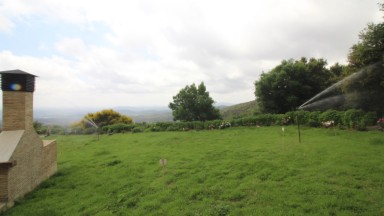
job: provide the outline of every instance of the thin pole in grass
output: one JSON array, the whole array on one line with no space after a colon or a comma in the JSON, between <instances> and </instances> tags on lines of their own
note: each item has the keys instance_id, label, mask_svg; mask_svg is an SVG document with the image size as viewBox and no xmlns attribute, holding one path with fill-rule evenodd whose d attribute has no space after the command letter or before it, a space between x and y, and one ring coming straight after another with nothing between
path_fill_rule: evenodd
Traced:
<instances>
[{"instance_id":1,"label":"thin pole in grass","mask_svg":"<svg viewBox=\"0 0 384 216\"><path fill-rule=\"evenodd\" d=\"M301 138L300 127L300 123L299 112L296 117L297 122L298 134L299 142L301 145Z\"/></svg>"},{"instance_id":2,"label":"thin pole in grass","mask_svg":"<svg viewBox=\"0 0 384 216\"><path fill-rule=\"evenodd\" d=\"M159 162L162 168L162 174L164 175L166 171L165 169L167 164L167 159L163 158L161 158Z\"/></svg>"}]
</instances>

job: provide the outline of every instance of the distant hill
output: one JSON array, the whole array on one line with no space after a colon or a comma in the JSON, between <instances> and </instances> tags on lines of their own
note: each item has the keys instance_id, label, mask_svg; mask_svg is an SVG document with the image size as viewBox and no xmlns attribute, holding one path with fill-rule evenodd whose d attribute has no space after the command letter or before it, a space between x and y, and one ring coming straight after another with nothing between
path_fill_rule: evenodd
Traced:
<instances>
[{"instance_id":1,"label":"distant hill","mask_svg":"<svg viewBox=\"0 0 384 216\"><path fill-rule=\"evenodd\" d=\"M168 122L173 121L173 118L172 113L170 109L166 107L145 107L141 108L119 107L115 110L120 113L128 116L132 118L134 122L139 123L145 122L149 123L158 122Z\"/></svg>"},{"instance_id":2,"label":"distant hill","mask_svg":"<svg viewBox=\"0 0 384 216\"><path fill-rule=\"evenodd\" d=\"M67 109L61 108L35 108L34 113L34 120L35 120L47 125L56 125L67 126L82 119L87 113L91 113L96 112L102 110L97 108L71 108ZM154 122L168 122L173 121L172 111L167 107L115 107L114 110L128 116L132 118L134 122L140 123L143 122L151 123ZM237 118L252 115L259 110L258 109L255 101L252 101L244 103L228 106L222 104L217 107L225 119ZM0 125L1 123L1 114L0 116ZM2 111L0 108L0 114Z\"/></svg>"},{"instance_id":3,"label":"distant hill","mask_svg":"<svg viewBox=\"0 0 384 216\"><path fill-rule=\"evenodd\" d=\"M259 110L258 106L255 100L251 101L234 105L225 107L220 109L220 111L224 119L242 118L240 117L242 117L254 115L254 113L258 112Z\"/></svg>"},{"instance_id":4,"label":"distant hill","mask_svg":"<svg viewBox=\"0 0 384 216\"><path fill-rule=\"evenodd\" d=\"M36 108L34 111L34 120L42 123L48 125L54 125L67 126L73 123L80 121L86 114L103 110L99 108L70 108L66 109L52 108ZM120 113L128 116L132 118L134 122L140 123L143 122L151 123L152 122L160 122L173 121L172 113L170 109L166 107L115 107L114 110ZM1 114L0 119L1 121Z\"/></svg>"}]
</instances>

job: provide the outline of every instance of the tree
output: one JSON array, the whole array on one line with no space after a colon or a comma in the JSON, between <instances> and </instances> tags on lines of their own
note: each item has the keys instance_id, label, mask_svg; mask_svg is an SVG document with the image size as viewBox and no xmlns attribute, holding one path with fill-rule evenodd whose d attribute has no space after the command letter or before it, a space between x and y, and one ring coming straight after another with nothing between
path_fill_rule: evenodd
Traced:
<instances>
[{"instance_id":1,"label":"tree","mask_svg":"<svg viewBox=\"0 0 384 216\"><path fill-rule=\"evenodd\" d=\"M169 103L169 107L172 111L173 116L174 120L187 121L201 121L212 120L221 118L220 115L219 110L213 106L214 102L212 98L209 95L203 82L201 82L197 89L195 84L188 86L188 84L185 88L181 89L177 95L173 97L173 102Z\"/></svg>"},{"instance_id":2,"label":"tree","mask_svg":"<svg viewBox=\"0 0 384 216\"><path fill-rule=\"evenodd\" d=\"M371 23L359 34L359 40L356 44L352 46L348 55L348 60L349 74L355 74L358 79L351 79L343 84L343 91L346 95L347 106L350 106L363 109L367 111L375 111L382 115L384 111L384 22L382 22L377 24ZM384 4L380 4L381 10L384 11Z\"/></svg>"},{"instance_id":3,"label":"tree","mask_svg":"<svg viewBox=\"0 0 384 216\"><path fill-rule=\"evenodd\" d=\"M384 49L384 23L382 22L377 24L369 23L365 29L359 34L359 39L358 43L352 46L348 55L349 66L356 70L360 69L365 66L381 61L383 61ZM384 4L380 4L380 10L384 12Z\"/></svg>"},{"instance_id":4,"label":"tree","mask_svg":"<svg viewBox=\"0 0 384 216\"><path fill-rule=\"evenodd\" d=\"M308 61L306 58L302 58L296 61L292 60L283 60L281 64L277 66L269 72L261 75L260 80L255 82L255 94L258 104L263 112L274 113L283 113L297 109L302 104L318 93L328 87L332 82L332 78L334 75L325 67L327 63L325 60L312 58Z\"/></svg>"},{"instance_id":5,"label":"tree","mask_svg":"<svg viewBox=\"0 0 384 216\"><path fill-rule=\"evenodd\" d=\"M330 78L332 83L339 81L345 77L346 69L347 67L343 65L338 64L340 63L336 63L330 67L329 70L331 72L331 76L333 76Z\"/></svg>"},{"instance_id":6,"label":"tree","mask_svg":"<svg viewBox=\"0 0 384 216\"><path fill-rule=\"evenodd\" d=\"M129 117L121 114L117 112L112 109L106 109L95 113L89 113L85 115L82 121L83 126L84 125L89 124L93 124L93 122L100 128L104 126L111 125L119 123L130 124L132 123L132 118Z\"/></svg>"},{"instance_id":7,"label":"tree","mask_svg":"<svg viewBox=\"0 0 384 216\"><path fill-rule=\"evenodd\" d=\"M371 23L360 33L359 37L360 41L356 44L352 46L348 58L349 66L357 70L363 67L383 60L384 48L384 23L375 24Z\"/></svg>"},{"instance_id":8,"label":"tree","mask_svg":"<svg viewBox=\"0 0 384 216\"><path fill-rule=\"evenodd\" d=\"M44 127L43 123L40 122L36 120L36 121L33 122L33 126L35 130L38 134L44 134L46 131L47 127Z\"/></svg>"}]
</instances>

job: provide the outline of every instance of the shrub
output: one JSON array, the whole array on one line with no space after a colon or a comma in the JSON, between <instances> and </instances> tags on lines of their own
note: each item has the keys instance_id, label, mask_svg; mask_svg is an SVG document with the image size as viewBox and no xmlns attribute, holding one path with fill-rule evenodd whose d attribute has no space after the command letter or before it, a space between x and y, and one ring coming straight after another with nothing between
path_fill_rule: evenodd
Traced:
<instances>
[{"instance_id":1,"label":"shrub","mask_svg":"<svg viewBox=\"0 0 384 216\"><path fill-rule=\"evenodd\" d=\"M149 128L147 128L147 130L152 132L156 132L165 131L160 129L162 128L155 125L154 125Z\"/></svg>"},{"instance_id":2,"label":"shrub","mask_svg":"<svg viewBox=\"0 0 384 216\"><path fill-rule=\"evenodd\" d=\"M376 124L377 115L376 112L367 112L363 117L364 120L367 126L372 126Z\"/></svg>"},{"instance_id":3,"label":"shrub","mask_svg":"<svg viewBox=\"0 0 384 216\"><path fill-rule=\"evenodd\" d=\"M382 130L384 129L384 118L381 118L377 120L377 123L381 131Z\"/></svg>"},{"instance_id":4,"label":"shrub","mask_svg":"<svg viewBox=\"0 0 384 216\"><path fill-rule=\"evenodd\" d=\"M364 114L365 113L361 110L355 109L350 109L346 111L345 110L342 120L344 125L348 127L349 128L356 129L357 127L361 128L363 123L361 120Z\"/></svg>"},{"instance_id":5,"label":"shrub","mask_svg":"<svg viewBox=\"0 0 384 216\"><path fill-rule=\"evenodd\" d=\"M89 128L84 129L83 133L86 134L92 134L97 133L97 128L91 127ZM54 132L53 134L55 134Z\"/></svg>"},{"instance_id":6,"label":"shrub","mask_svg":"<svg viewBox=\"0 0 384 216\"><path fill-rule=\"evenodd\" d=\"M340 129L351 128L358 130L366 130L368 126L378 124L376 112L368 112L366 113L361 110L351 109L346 111L328 110L324 112L316 111L311 112L302 110L292 111L285 114L264 114L234 119L227 121L220 120L184 122L160 122L149 124L145 123L133 124L126 124L122 123L106 126L105 126L99 131L111 133L122 133L131 131L132 133L147 132L174 131L180 131L217 129L221 129L229 127L248 126L253 126L257 125L264 126L297 124L297 119L299 119L300 124L312 127L320 127L322 122L330 121L334 121L334 125L337 125ZM96 129L94 128L73 128L73 132L85 134L95 133Z\"/></svg>"},{"instance_id":7,"label":"shrub","mask_svg":"<svg viewBox=\"0 0 384 216\"><path fill-rule=\"evenodd\" d=\"M295 111L289 112L285 115L289 115L291 118L292 125L293 124L297 124L298 119L302 125L308 124L310 117L311 112L302 110L297 110L299 111Z\"/></svg>"},{"instance_id":8,"label":"shrub","mask_svg":"<svg viewBox=\"0 0 384 216\"><path fill-rule=\"evenodd\" d=\"M105 126L102 129L103 132L112 133L117 133L128 132L132 131L132 130L135 126L133 124L129 124L119 123L117 124L116 124Z\"/></svg>"},{"instance_id":9,"label":"shrub","mask_svg":"<svg viewBox=\"0 0 384 216\"><path fill-rule=\"evenodd\" d=\"M224 121L220 124L219 129L223 129L231 127L231 126L230 122L226 121L225 123Z\"/></svg>"},{"instance_id":10,"label":"shrub","mask_svg":"<svg viewBox=\"0 0 384 216\"><path fill-rule=\"evenodd\" d=\"M341 123L341 117L342 119L341 112L335 110L331 110L331 109L320 114L319 118L320 122L333 121L334 121L335 126L336 125L340 123Z\"/></svg>"},{"instance_id":11,"label":"shrub","mask_svg":"<svg viewBox=\"0 0 384 216\"><path fill-rule=\"evenodd\" d=\"M204 130L204 122L200 121L194 121L193 124L193 129L198 130Z\"/></svg>"},{"instance_id":12,"label":"shrub","mask_svg":"<svg viewBox=\"0 0 384 216\"><path fill-rule=\"evenodd\" d=\"M207 129L218 129L221 124L222 120L215 120L211 121L208 121L204 122L204 128Z\"/></svg>"},{"instance_id":13,"label":"shrub","mask_svg":"<svg viewBox=\"0 0 384 216\"><path fill-rule=\"evenodd\" d=\"M254 125L258 125L269 126L276 124L281 124L281 120L284 115L278 114L264 114L256 116L254 121L255 121Z\"/></svg>"},{"instance_id":14,"label":"shrub","mask_svg":"<svg viewBox=\"0 0 384 216\"><path fill-rule=\"evenodd\" d=\"M169 125L166 129L166 131L180 131L180 130L177 126L176 124L173 124Z\"/></svg>"},{"instance_id":15,"label":"shrub","mask_svg":"<svg viewBox=\"0 0 384 216\"><path fill-rule=\"evenodd\" d=\"M362 119L356 124L355 129L359 131L365 131L367 130L367 126L365 121L363 120L365 119Z\"/></svg>"},{"instance_id":16,"label":"shrub","mask_svg":"<svg viewBox=\"0 0 384 216\"><path fill-rule=\"evenodd\" d=\"M313 111L315 112L310 112L308 115L307 122L308 126L313 127L319 127L321 126L320 119L321 112L319 111Z\"/></svg>"},{"instance_id":17,"label":"shrub","mask_svg":"<svg viewBox=\"0 0 384 216\"><path fill-rule=\"evenodd\" d=\"M281 125L287 125L292 124L293 120L293 118L289 115L284 115L282 119L281 120Z\"/></svg>"},{"instance_id":18,"label":"shrub","mask_svg":"<svg viewBox=\"0 0 384 216\"><path fill-rule=\"evenodd\" d=\"M230 121L231 125L237 127L238 126L242 126L242 118L237 118L239 119L234 119Z\"/></svg>"},{"instance_id":19,"label":"shrub","mask_svg":"<svg viewBox=\"0 0 384 216\"><path fill-rule=\"evenodd\" d=\"M141 127L135 127L134 129L133 127L132 133L139 133L144 131L145 130Z\"/></svg>"},{"instance_id":20,"label":"shrub","mask_svg":"<svg viewBox=\"0 0 384 216\"><path fill-rule=\"evenodd\" d=\"M155 123L151 126L153 127L157 127L153 130L158 131L166 131L170 126L174 124L173 122L157 122L159 123Z\"/></svg>"},{"instance_id":21,"label":"shrub","mask_svg":"<svg viewBox=\"0 0 384 216\"><path fill-rule=\"evenodd\" d=\"M292 111L285 113L285 115L283 116L288 117L291 119L292 123L294 123L294 121L297 115L296 116L296 111Z\"/></svg>"}]
</instances>

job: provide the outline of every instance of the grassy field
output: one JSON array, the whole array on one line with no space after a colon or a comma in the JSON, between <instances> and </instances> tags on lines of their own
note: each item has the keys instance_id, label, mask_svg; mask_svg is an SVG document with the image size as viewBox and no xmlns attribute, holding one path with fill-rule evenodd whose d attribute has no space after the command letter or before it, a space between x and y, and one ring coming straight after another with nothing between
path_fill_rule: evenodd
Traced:
<instances>
[{"instance_id":1,"label":"grassy field","mask_svg":"<svg viewBox=\"0 0 384 216\"><path fill-rule=\"evenodd\" d=\"M286 127L283 137L281 127L245 128L233 128L224 130L150 133L103 135L98 142L97 136L63 136L55 137L58 142L58 172L56 176L43 183L39 189L29 194L3 215L192 215L384 215L384 133L376 131L364 132L340 131L304 128L302 132L302 144L298 143L296 127ZM164 168L158 163L161 158L167 158L167 164Z\"/></svg>"}]
</instances>

